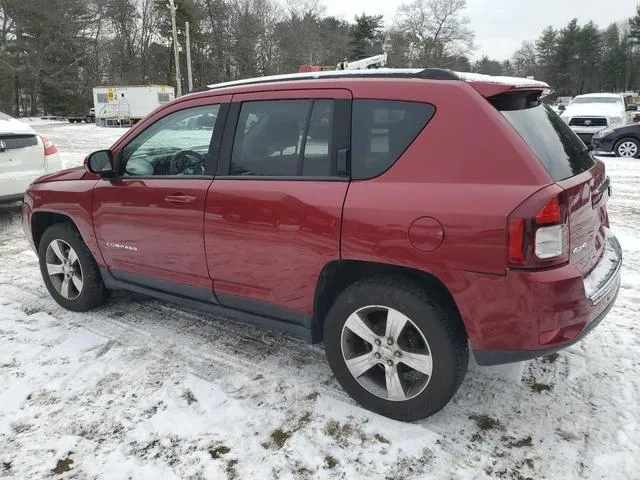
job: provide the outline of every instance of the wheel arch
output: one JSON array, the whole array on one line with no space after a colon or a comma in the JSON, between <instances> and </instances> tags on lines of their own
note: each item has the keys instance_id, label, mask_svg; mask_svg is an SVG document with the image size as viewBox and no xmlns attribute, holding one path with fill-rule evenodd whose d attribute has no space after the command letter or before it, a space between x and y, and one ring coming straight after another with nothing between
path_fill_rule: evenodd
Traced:
<instances>
[{"instance_id":1,"label":"wheel arch","mask_svg":"<svg viewBox=\"0 0 640 480\"><path fill-rule=\"evenodd\" d=\"M78 228L72 218L67 215L50 211L37 211L32 214L31 221L31 234L35 248L38 250L42 236L47 229L53 225L59 223L67 223L74 227L77 231Z\"/></svg>"},{"instance_id":2,"label":"wheel arch","mask_svg":"<svg viewBox=\"0 0 640 480\"><path fill-rule=\"evenodd\" d=\"M83 217L77 218L70 214L58 212L53 210L44 209L35 211L31 214L30 225L32 238L34 246L37 252L42 236L47 229L53 225L59 223L66 223L70 225L77 231L98 264L101 268L105 266L101 251L96 240L92 225L89 221L85 221Z\"/></svg>"},{"instance_id":3,"label":"wheel arch","mask_svg":"<svg viewBox=\"0 0 640 480\"><path fill-rule=\"evenodd\" d=\"M619 136L615 141L613 145L613 152L616 153L618 146L625 140L631 139L632 140L636 141L639 145L640 147L640 134L632 133L627 133L629 134L624 134Z\"/></svg>"},{"instance_id":4,"label":"wheel arch","mask_svg":"<svg viewBox=\"0 0 640 480\"><path fill-rule=\"evenodd\" d=\"M436 300L441 306L452 310L454 321L458 322L458 326L467 334L465 326L454 298L444 283L432 273L425 271L407 267L375 262L355 260L335 260L325 265L320 274L317 281L314 299L314 307L311 334L313 343L323 342L324 323L326 316L339 294L351 285L361 280L381 275L404 277L420 287L436 293Z\"/></svg>"}]
</instances>

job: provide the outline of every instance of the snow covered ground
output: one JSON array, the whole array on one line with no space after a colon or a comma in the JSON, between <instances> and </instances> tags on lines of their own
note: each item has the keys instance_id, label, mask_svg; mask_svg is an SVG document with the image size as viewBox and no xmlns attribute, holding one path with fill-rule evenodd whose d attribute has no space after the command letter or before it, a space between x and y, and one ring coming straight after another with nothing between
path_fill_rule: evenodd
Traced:
<instances>
[{"instance_id":1,"label":"snow covered ground","mask_svg":"<svg viewBox=\"0 0 640 480\"><path fill-rule=\"evenodd\" d=\"M637 320L640 309L640 161L606 158L614 195L610 203L611 224L625 251L622 289L616 306L604 323L582 342L557 355L527 363L488 369L473 365L454 401L433 418L410 425L392 421L363 410L342 392L330 373L322 349L219 317L184 311L165 303L132 294L117 292L105 307L86 315L66 312L51 300L41 281L36 257L23 237L16 208L0 207L0 478L197 479L313 479L317 478L372 479L635 479L640 478L640 333ZM57 144L65 166L78 165L89 151L109 146L124 131L85 125L53 124L34 127Z\"/></svg>"},{"instance_id":2,"label":"snow covered ground","mask_svg":"<svg viewBox=\"0 0 640 480\"><path fill-rule=\"evenodd\" d=\"M63 169L82 165L85 157L94 151L108 148L129 129L123 128L110 128L98 127L94 124L73 124L66 122L54 122L46 120L39 124L36 119L35 123L29 123L39 133L51 140L57 147L62 163Z\"/></svg>"}]
</instances>

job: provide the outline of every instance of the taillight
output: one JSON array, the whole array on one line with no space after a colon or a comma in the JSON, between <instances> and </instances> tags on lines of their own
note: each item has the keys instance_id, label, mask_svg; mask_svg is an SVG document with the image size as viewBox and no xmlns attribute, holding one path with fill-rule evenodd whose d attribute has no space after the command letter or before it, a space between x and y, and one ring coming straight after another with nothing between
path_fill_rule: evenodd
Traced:
<instances>
[{"instance_id":1,"label":"taillight","mask_svg":"<svg viewBox=\"0 0 640 480\"><path fill-rule=\"evenodd\" d=\"M57 153L57 149L53 142L48 139L42 136L40 137L44 146L44 155L46 156L51 155Z\"/></svg>"},{"instance_id":2,"label":"taillight","mask_svg":"<svg viewBox=\"0 0 640 480\"><path fill-rule=\"evenodd\" d=\"M556 224L561 222L561 212L560 201L558 197L554 197L548 201L538 214L536 216L536 223L539 225Z\"/></svg>"},{"instance_id":3,"label":"taillight","mask_svg":"<svg viewBox=\"0 0 640 480\"><path fill-rule=\"evenodd\" d=\"M536 193L522 204L508 217L508 263L510 267L528 269L542 268L561 265L569 261L569 230L567 210L562 189L554 184Z\"/></svg>"},{"instance_id":4,"label":"taillight","mask_svg":"<svg viewBox=\"0 0 640 480\"><path fill-rule=\"evenodd\" d=\"M525 231L523 219L517 218L509 219L509 264L524 264L524 253L523 244Z\"/></svg>"}]
</instances>

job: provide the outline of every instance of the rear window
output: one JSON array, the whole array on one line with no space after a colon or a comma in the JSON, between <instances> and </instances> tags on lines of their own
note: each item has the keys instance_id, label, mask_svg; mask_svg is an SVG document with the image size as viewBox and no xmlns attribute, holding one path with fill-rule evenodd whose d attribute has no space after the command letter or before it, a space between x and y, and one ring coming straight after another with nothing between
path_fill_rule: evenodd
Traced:
<instances>
[{"instance_id":1,"label":"rear window","mask_svg":"<svg viewBox=\"0 0 640 480\"><path fill-rule=\"evenodd\" d=\"M546 105L539 103L535 107L519 109L504 109L509 105L501 105L497 102L492 102L530 147L553 180L558 182L589 170L595 163L590 153L584 144L561 118Z\"/></svg>"},{"instance_id":2,"label":"rear window","mask_svg":"<svg viewBox=\"0 0 640 480\"><path fill-rule=\"evenodd\" d=\"M375 177L381 174L393 165L415 139L435 113L435 109L431 104L399 101L367 100L355 100L353 104L352 123L352 140L351 169L353 179L367 179Z\"/></svg>"},{"instance_id":3,"label":"rear window","mask_svg":"<svg viewBox=\"0 0 640 480\"><path fill-rule=\"evenodd\" d=\"M30 135L0 134L0 140L2 140L2 151L7 150L24 148L31 147L37 145L37 139L35 135Z\"/></svg>"}]
</instances>

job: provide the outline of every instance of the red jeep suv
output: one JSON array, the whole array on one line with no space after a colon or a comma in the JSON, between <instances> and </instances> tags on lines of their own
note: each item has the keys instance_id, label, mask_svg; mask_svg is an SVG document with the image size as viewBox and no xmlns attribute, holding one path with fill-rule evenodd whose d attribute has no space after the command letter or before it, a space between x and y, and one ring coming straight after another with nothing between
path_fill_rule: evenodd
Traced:
<instances>
[{"instance_id":1,"label":"red jeep suv","mask_svg":"<svg viewBox=\"0 0 640 480\"><path fill-rule=\"evenodd\" d=\"M338 71L254 79L206 87L163 106L124 135L110 150L92 153L81 167L39 178L28 190L23 207L23 228L39 255L42 278L53 299L69 310L86 311L104 303L110 289L127 289L207 311L230 313L244 321L283 330L312 342L323 342L331 369L345 390L364 407L395 419L412 420L430 416L448 403L464 378L470 348L479 364L487 365L531 359L573 344L594 328L611 309L620 287L621 249L610 229L606 206L611 190L603 162L596 160L566 124L540 100L549 86L532 80L455 73L447 70L382 69L351 72Z\"/></svg>"}]
</instances>

